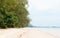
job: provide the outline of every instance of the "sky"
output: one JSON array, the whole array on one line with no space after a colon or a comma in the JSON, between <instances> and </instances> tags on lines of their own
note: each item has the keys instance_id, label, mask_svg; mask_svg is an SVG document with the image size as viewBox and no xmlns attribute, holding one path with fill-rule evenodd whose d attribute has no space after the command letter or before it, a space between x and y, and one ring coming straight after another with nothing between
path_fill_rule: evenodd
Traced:
<instances>
[{"instance_id":1,"label":"sky","mask_svg":"<svg viewBox=\"0 0 60 38\"><path fill-rule=\"evenodd\" d=\"M30 14L29 16L31 20L30 24L31 23L34 27L35 26L48 25L49 26L54 25L59 26L60 24L60 0L28 0L28 7L29 5L28 10Z\"/></svg>"}]
</instances>

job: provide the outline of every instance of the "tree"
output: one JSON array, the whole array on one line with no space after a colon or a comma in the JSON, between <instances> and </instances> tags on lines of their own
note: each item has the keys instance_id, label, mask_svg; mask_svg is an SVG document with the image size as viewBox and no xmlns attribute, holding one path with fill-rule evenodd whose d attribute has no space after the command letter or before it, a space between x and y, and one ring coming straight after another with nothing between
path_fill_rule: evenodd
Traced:
<instances>
[{"instance_id":1,"label":"tree","mask_svg":"<svg viewBox=\"0 0 60 38\"><path fill-rule=\"evenodd\" d=\"M28 17L29 14L25 6L26 4L27 6L27 0L0 0L0 28L13 28L17 27L15 28L20 27L24 27L28 26L28 25L30 21Z\"/></svg>"}]
</instances>

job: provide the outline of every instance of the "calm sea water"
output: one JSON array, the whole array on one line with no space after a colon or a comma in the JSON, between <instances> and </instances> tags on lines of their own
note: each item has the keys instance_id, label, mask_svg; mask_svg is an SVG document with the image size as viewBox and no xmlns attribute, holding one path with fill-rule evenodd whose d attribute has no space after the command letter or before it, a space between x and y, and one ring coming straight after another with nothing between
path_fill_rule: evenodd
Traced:
<instances>
[{"instance_id":1,"label":"calm sea water","mask_svg":"<svg viewBox=\"0 0 60 38\"><path fill-rule=\"evenodd\" d=\"M60 37L60 28L36 28L40 30L48 33L55 36Z\"/></svg>"},{"instance_id":2,"label":"calm sea water","mask_svg":"<svg viewBox=\"0 0 60 38\"><path fill-rule=\"evenodd\" d=\"M54 36L56 36L60 38L60 27L55 27L57 26L53 27L48 27L44 26L46 27L29 27L32 28L37 29L48 33Z\"/></svg>"}]
</instances>

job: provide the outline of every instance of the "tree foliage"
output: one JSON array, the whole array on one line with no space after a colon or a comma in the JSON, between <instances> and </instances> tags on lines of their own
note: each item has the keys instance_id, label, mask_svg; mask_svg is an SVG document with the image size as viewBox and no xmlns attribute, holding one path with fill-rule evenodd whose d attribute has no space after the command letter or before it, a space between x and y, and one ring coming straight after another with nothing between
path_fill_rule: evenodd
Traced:
<instances>
[{"instance_id":1,"label":"tree foliage","mask_svg":"<svg viewBox=\"0 0 60 38\"><path fill-rule=\"evenodd\" d=\"M16 26L16 28L20 27L24 27L28 26L29 22L29 18L27 17L29 13L28 12L25 6L27 4L27 0L0 0L0 28L15 28Z\"/></svg>"}]
</instances>

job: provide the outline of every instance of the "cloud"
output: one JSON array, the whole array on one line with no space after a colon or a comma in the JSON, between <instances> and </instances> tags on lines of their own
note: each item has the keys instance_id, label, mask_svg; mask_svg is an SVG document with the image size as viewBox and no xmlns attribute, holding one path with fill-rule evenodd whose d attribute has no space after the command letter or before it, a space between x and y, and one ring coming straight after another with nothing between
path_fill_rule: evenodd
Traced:
<instances>
[{"instance_id":1,"label":"cloud","mask_svg":"<svg viewBox=\"0 0 60 38\"><path fill-rule=\"evenodd\" d=\"M47 3L46 5L45 2L44 2L40 0L30 0L30 3L29 4L34 8L40 10L44 10L48 9Z\"/></svg>"},{"instance_id":2,"label":"cloud","mask_svg":"<svg viewBox=\"0 0 60 38\"><path fill-rule=\"evenodd\" d=\"M32 19L31 24L36 25L60 25L60 0L29 0L30 2L29 3L30 7L28 9L30 13L30 18Z\"/></svg>"},{"instance_id":3,"label":"cloud","mask_svg":"<svg viewBox=\"0 0 60 38\"><path fill-rule=\"evenodd\" d=\"M43 10L54 9L59 9L60 7L60 1L59 3L60 0L29 0L29 3L31 7L36 9L39 10Z\"/></svg>"}]
</instances>

